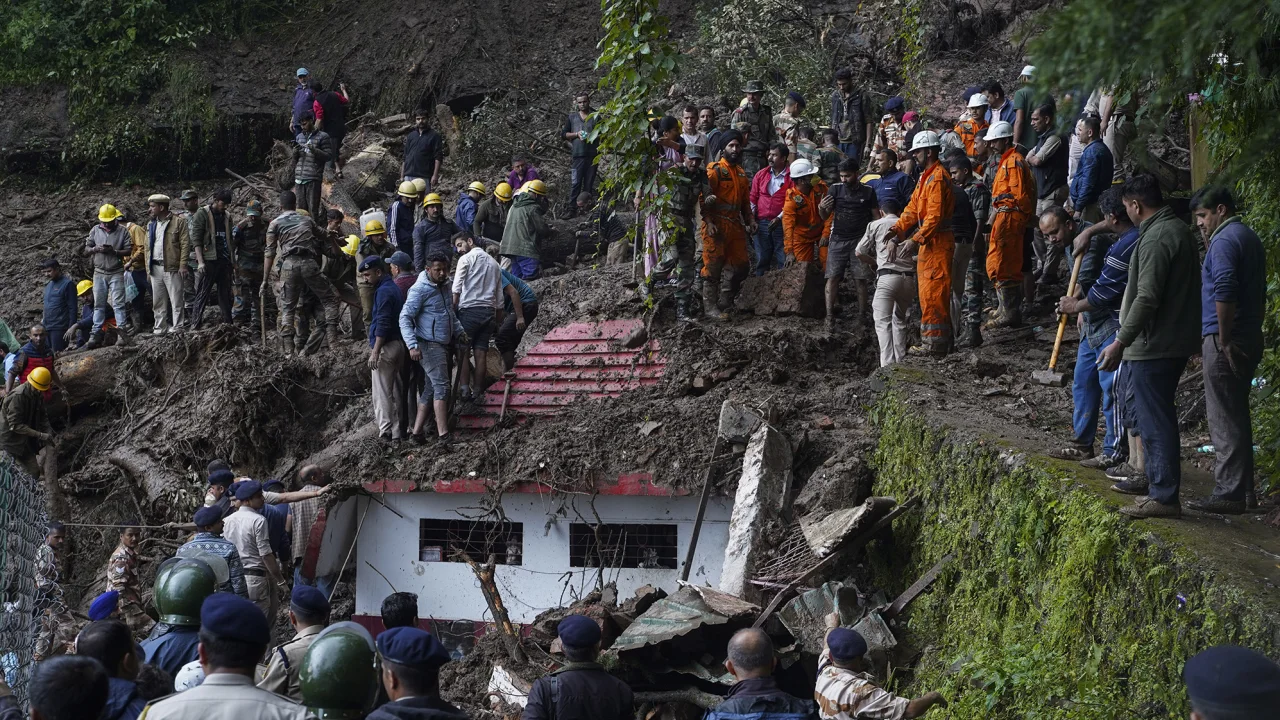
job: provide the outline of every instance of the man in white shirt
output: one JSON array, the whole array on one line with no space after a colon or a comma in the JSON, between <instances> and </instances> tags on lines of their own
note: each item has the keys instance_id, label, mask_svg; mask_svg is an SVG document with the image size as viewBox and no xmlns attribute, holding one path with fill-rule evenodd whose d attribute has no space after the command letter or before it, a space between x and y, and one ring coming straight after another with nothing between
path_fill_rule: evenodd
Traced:
<instances>
[{"instance_id":1,"label":"man in white shirt","mask_svg":"<svg viewBox=\"0 0 1280 720\"><path fill-rule=\"evenodd\" d=\"M148 213L151 219L146 229L147 240L144 258L152 289L152 307L154 318L153 334L157 335L177 331L183 322L184 304L183 277L188 271L186 259L190 249L187 222L173 222L174 217L170 211L171 198L162 194L153 194L148 199Z\"/></svg>"},{"instance_id":2,"label":"man in white shirt","mask_svg":"<svg viewBox=\"0 0 1280 720\"><path fill-rule=\"evenodd\" d=\"M265 503L261 482L250 480L238 483L234 496L240 504L239 509L226 517L224 521L223 536L234 544L241 558L249 600L259 607L270 619L275 617L278 602L277 587L285 585L277 560L271 548L266 521L260 511Z\"/></svg>"},{"instance_id":3,"label":"man in white shirt","mask_svg":"<svg viewBox=\"0 0 1280 720\"><path fill-rule=\"evenodd\" d=\"M897 236L892 229L902 208L895 200L885 199L880 202L881 218L869 224L863 237L855 249L858 259L876 269L876 287L872 302L872 312L880 349L881 367L905 360L907 353L908 312L917 295L915 258L902 251L897 242Z\"/></svg>"},{"instance_id":4,"label":"man in white shirt","mask_svg":"<svg viewBox=\"0 0 1280 720\"><path fill-rule=\"evenodd\" d=\"M690 103L682 108L682 129L681 136L687 147L697 145L703 148L705 158L705 151L707 147L707 137L705 133L698 131L699 115L698 108Z\"/></svg>"},{"instance_id":5,"label":"man in white shirt","mask_svg":"<svg viewBox=\"0 0 1280 720\"><path fill-rule=\"evenodd\" d=\"M465 354L465 346L459 349L461 401L465 405L477 400L485 385L486 355L491 336L502 319L503 307L501 288L501 268L495 260L476 244L475 239L469 231L461 231L453 237L453 244L460 257L456 267L452 288L453 299L459 321L469 339L475 365L473 379Z\"/></svg>"}]
</instances>

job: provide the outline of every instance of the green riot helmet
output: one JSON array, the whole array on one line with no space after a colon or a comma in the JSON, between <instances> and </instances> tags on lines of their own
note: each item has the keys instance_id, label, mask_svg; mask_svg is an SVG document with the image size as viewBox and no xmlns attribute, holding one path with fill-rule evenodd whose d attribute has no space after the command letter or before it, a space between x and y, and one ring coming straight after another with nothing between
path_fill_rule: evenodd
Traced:
<instances>
[{"instance_id":1,"label":"green riot helmet","mask_svg":"<svg viewBox=\"0 0 1280 720\"><path fill-rule=\"evenodd\" d=\"M203 600L217 590L217 579L214 571L206 562L188 558L169 558L158 568L154 588L154 601L160 616L160 622L172 625L199 627L200 623L200 612Z\"/></svg>"},{"instance_id":2,"label":"green riot helmet","mask_svg":"<svg viewBox=\"0 0 1280 720\"><path fill-rule=\"evenodd\" d=\"M303 705L307 707L310 717L320 720L358 720L366 716L375 701L380 679L375 642L370 633L360 625L350 621L333 624L319 633L309 647L299 668L299 682Z\"/></svg>"}]
</instances>

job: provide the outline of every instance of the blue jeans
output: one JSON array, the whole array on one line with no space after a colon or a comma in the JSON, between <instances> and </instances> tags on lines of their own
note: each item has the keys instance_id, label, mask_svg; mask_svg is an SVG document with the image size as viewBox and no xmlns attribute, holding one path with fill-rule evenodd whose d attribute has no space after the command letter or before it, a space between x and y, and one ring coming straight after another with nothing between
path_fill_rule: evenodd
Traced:
<instances>
[{"instance_id":1,"label":"blue jeans","mask_svg":"<svg viewBox=\"0 0 1280 720\"><path fill-rule=\"evenodd\" d=\"M92 332L99 333L107 317L108 310L113 313L118 327L122 330L127 322L125 292L125 281L123 271L112 274L107 274L94 270L93 287L94 306Z\"/></svg>"},{"instance_id":2,"label":"blue jeans","mask_svg":"<svg viewBox=\"0 0 1280 720\"><path fill-rule=\"evenodd\" d=\"M784 263L784 240L782 223L780 217L775 225L768 221L758 220L758 228L754 238L754 243L757 259L754 274L759 276L771 269L780 269ZM771 261L774 267L770 268Z\"/></svg>"},{"instance_id":3,"label":"blue jeans","mask_svg":"<svg viewBox=\"0 0 1280 720\"><path fill-rule=\"evenodd\" d=\"M1188 357L1147 360L1125 360L1127 388L1134 402L1133 413L1142 437L1145 456L1145 472L1149 482L1148 496L1163 504L1178 504L1181 475L1180 462L1180 440L1175 399L1177 384L1185 368Z\"/></svg>"},{"instance_id":4,"label":"blue jeans","mask_svg":"<svg viewBox=\"0 0 1280 720\"><path fill-rule=\"evenodd\" d=\"M336 584L337 578L333 576L321 577L317 577L314 582L302 576L301 569L301 563L297 563L294 568L293 578L295 587L302 585L314 586L328 597L332 595L333 589Z\"/></svg>"},{"instance_id":5,"label":"blue jeans","mask_svg":"<svg viewBox=\"0 0 1280 720\"><path fill-rule=\"evenodd\" d=\"M1114 339L1113 332L1096 349L1083 336L1079 344L1072 387L1073 401L1073 425L1075 441L1078 445L1091 447L1095 440L1098 416L1101 411L1106 428L1101 452L1109 457L1116 454L1120 431L1113 390L1116 373L1100 370L1097 365L1102 352Z\"/></svg>"}]
</instances>

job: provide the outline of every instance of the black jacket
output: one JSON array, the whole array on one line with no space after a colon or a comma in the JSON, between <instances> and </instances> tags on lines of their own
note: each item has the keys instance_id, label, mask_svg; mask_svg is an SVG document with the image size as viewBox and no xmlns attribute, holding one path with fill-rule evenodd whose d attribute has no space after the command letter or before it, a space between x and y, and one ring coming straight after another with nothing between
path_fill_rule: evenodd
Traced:
<instances>
[{"instance_id":1,"label":"black jacket","mask_svg":"<svg viewBox=\"0 0 1280 720\"><path fill-rule=\"evenodd\" d=\"M597 662L569 663L553 674L537 679L532 688L521 720L631 720L635 714L632 690L627 684L607 672ZM558 701L553 702L553 685L558 685L557 691Z\"/></svg>"},{"instance_id":2,"label":"black jacket","mask_svg":"<svg viewBox=\"0 0 1280 720\"><path fill-rule=\"evenodd\" d=\"M812 700L797 698L781 690L773 677L747 679L736 684L731 688L725 700L704 715L704 720L722 720L747 717L757 720L817 720L819 716Z\"/></svg>"},{"instance_id":3,"label":"black jacket","mask_svg":"<svg viewBox=\"0 0 1280 720\"><path fill-rule=\"evenodd\" d=\"M423 696L403 699L399 701L391 701L379 707L367 716L366 720L466 720L468 715L456 707L440 698Z\"/></svg>"}]
</instances>

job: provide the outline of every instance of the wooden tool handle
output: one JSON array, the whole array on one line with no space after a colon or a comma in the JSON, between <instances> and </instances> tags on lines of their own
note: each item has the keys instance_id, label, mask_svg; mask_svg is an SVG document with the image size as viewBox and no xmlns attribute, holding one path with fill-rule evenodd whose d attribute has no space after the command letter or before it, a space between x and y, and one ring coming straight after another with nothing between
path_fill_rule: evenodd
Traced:
<instances>
[{"instance_id":1,"label":"wooden tool handle","mask_svg":"<svg viewBox=\"0 0 1280 720\"><path fill-rule=\"evenodd\" d=\"M1058 359L1062 341L1068 318L1066 314L1062 314L1060 318L1053 351L1050 360L1048 368L1051 372L1055 370ZM1067 296L1073 296L1076 290L1078 277L1082 264L1084 253L1081 253L1075 258L1067 292Z\"/></svg>"}]
</instances>

